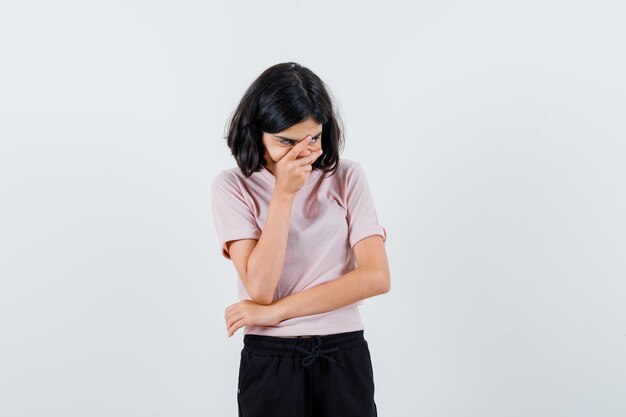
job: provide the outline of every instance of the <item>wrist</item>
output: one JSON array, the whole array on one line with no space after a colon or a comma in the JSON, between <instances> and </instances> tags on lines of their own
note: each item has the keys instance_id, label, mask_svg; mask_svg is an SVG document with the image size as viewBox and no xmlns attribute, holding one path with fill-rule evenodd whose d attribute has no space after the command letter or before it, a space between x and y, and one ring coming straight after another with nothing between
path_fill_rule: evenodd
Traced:
<instances>
[{"instance_id":1,"label":"wrist","mask_svg":"<svg viewBox=\"0 0 626 417\"><path fill-rule=\"evenodd\" d=\"M273 309L277 324L287 319L288 317L287 312L285 308L285 303L281 302L282 298L271 303L269 307Z\"/></svg>"},{"instance_id":2,"label":"wrist","mask_svg":"<svg viewBox=\"0 0 626 417\"><path fill-rule=\"evenodd\" d=\"M292 202L295 196L295 194L289 193L281 190L275 189L272 193L271 199L275 199L281 201Z\"/></svg>"}]
</instances>

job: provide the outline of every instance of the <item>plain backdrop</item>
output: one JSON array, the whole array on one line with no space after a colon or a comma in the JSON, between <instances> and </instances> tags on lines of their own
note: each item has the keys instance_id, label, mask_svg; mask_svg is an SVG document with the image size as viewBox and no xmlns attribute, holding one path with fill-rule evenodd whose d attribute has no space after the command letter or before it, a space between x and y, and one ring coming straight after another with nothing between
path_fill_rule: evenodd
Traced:
<instances>
[{"instance_id":1,"label":"plain backdrop","mask_svg":"<svg viewBox=\"0 0 626 417\"><path fill-rule=\"evenodd\" d=\"M381 223L388 229L387 251L392 275L391 292L367 300L361 309L373 362L379 416L467 417L620 417L626 415L626 89L625 6L619 1L314 1L129 1L6 1L0 7L0 415L4 417L188 417L237 415L236 386L243 330L227 338L223 309L237 301L235 267L221 256L211 217L209 183L220 170L236 166L223 139L226 122L247 87L266 67L291 60L312 69L328 84L346 125L346 147L341 156L359 161L366 171Z\"/></svg>"}]
</instances>

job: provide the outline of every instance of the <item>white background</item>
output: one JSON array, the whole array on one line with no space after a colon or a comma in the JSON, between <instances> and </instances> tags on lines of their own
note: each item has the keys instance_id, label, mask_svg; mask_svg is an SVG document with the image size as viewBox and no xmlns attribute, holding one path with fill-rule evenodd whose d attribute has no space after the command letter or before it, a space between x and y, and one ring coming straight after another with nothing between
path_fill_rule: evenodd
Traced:
<instances>
[{"instance_id":1,"label":"white background","mask_svg":"<svg viewBox=\"0 0 626 417\"><path fill-rule=\"evenodd\" d=\"M237 301L235 268L222 257L211 219L209 185L216 172L235 165L223 138L227 119L248 86L267 66L293 60L313 70L328 84L344 117L347 143L342 156L359 161L366 171L381 222L389 232L386 245L392 273L392 292L367 300L361 309L373 362L379 415L439 417L620 417L626 415L626 170L626 57L623 3L596 1L423 1L419 2L181 1L4 1L0 7L0 416L13 417L234 416L242 329L228 339L223 316L225 307Z\"/></svg>"}]
</instances>

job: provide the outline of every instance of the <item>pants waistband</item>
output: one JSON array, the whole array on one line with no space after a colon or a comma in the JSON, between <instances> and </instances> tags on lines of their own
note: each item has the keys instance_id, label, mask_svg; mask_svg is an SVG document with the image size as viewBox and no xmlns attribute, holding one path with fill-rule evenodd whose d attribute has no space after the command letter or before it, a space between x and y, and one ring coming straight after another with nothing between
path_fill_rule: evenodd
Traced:
<instances>
[{"instance_id":1,"label":"pants waistband","mask_svg":"<svg viewBox=\"0 0 626 417\"><path fill-rule=\"evenodd\" d=\"M298 357L304 355L302 362L303 366L309 366L318 357L323 357L331 362L336 363L336 360L327 354L341 350L354 348L366 343L364 336L364 330L348 332L326 335L318 335L308 338L282 338L274 336L270 336L251 334L246 334L243 339L245 349L264 356Z\"/></svg>"}]
</instances>

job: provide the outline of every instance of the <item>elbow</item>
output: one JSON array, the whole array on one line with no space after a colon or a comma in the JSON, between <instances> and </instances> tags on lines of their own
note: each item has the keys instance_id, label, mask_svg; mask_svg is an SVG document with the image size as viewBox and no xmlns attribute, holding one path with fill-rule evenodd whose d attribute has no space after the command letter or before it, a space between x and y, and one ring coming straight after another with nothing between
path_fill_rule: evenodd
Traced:
<instances>
[{"instance_id":1,"label":"elbow","mask_svg":"<svg viewBox=\"0 0 626 417\"><path fill-rule=\"evenodd\" d=\"M270 305L273 301L273 297L261 296L251 296L252 301L257 304L262 305L266 305L264 306Z\"/></svg>"},{"instance_id":2,"label":"elbow","mask_svg":"<svg viewBox=\"0 0 626 417\"><path fill-rule=\"evenodd\" d=\"M261 288L255 283L249 281L250 274L249 267L246 273L246 279L242 279L247 292L253 302L260 305L270 305L273 301L273 293L271 294L266 290L268 289Z\"/></svg>"},{"instance_id":3,"label":"elbow","mask_svg":"<svg viewBox=\"0 0 626 417\"><path fill-rule=\"evenodd\" d=\"M262 289L258 288L249 288L248 292L252 301L257 304L262 305L270 305L273 301L273 295Z\"/></svg>"}]
</instances>

